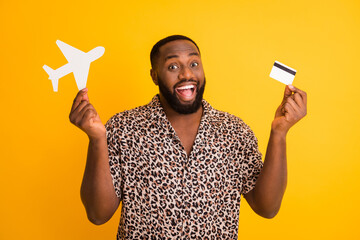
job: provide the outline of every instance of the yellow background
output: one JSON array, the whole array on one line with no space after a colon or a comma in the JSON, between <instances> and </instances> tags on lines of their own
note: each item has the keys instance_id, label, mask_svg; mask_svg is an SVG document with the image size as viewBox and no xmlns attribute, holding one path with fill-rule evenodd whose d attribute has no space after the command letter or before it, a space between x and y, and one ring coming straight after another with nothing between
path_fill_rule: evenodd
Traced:
<instances>
[{"instance_id":1,"label":"yellow background","mask_svg":"<svg viewBox=\"0 0 360 240\"><path fill-rule=\"evenodd\" d=\"M149 52L156 41L171 34L182 34L193 38L200 47L207 80L205 98L216 108L230 112L242 118L254 131L259 140L260 150L265 154L272 119L276 108L281 101L284 85L270 78L269 74L275 59L298 70L294 85L308 92L308 116L291 129L288 136L288 186L280 212L273 220L263 219L252 212L246 202L242 202L239 227L239 239L359 239L358 218L360 214L359 174L360 166L359 58L360 54L360 4L359 0L245 1L71 1L10 1L0 0L0 100L1 104L0 230L0 239L115 239L120 211L105 225L96 226L88 222L79 193L85 162L88 141L86 135L69 123L68 114L77 90L72 74L60 79L58 93L53 93L51 82L42 67L45 63L55 69L67 62L54 42L59 39L86 52L97 46L105 46L105 55L91 65L87 84L91 101L98 111L104 123L115 113L148 103L157 91L149 76Z\"/></svg>"}]
</instances>

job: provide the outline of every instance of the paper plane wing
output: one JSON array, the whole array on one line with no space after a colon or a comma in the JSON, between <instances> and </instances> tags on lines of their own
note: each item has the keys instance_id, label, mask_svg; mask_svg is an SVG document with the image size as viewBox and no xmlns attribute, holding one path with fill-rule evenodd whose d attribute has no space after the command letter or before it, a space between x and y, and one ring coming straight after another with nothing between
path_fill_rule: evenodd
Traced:
<instances>
[{"instance_id":1,"label":"paper plane wing","mask_svg":"<svg viewBox=\"0 0 360 240\"><path fill-rule=\"evenodd\" d=\"M86 87L87 80L89 71L90 63L85 63L83 64L79 64L73 72L78 89L80 90Z\"/></svg>"},{"instance_id":2,"label":"paper plane wing","mask_svg":"<svg viewBox=\"0 0 360 240\"><path fill-rule=\"evenodd\" d=\"M57 40L56 43L60 49L67 60L69 62L74 62L74 61L78 62L82 60L84 58L85 54L84 52L69 45L59 40Z\"/></svg>"}]
</instances>

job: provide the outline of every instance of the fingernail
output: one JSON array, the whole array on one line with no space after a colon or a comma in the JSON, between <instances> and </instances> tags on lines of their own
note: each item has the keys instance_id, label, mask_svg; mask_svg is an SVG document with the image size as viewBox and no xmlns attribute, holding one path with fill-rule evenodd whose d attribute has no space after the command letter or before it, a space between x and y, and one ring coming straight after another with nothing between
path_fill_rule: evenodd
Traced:
<instances>
[{"instance_id":1,"label":"fingernail","mask_svg":"<svg viewBox=\"0 0 360 240\"><path fill-rule=\"evenodd\" d=\"M291 85L288 85L291 90L295 90L295 87L294 86L290 84Z\"/></svg>"}]
</instances>

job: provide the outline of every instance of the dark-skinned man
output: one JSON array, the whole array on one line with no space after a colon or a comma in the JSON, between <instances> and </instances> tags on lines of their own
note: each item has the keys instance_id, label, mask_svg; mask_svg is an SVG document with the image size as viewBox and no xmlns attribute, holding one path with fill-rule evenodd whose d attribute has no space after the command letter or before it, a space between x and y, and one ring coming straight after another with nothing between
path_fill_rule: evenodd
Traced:
<instances>
[{"instance_id":1,"label":"dark-skinned man","mask_svg":"<svg viewBox=\"0 0 360 240\"><path fill-rule=\"evenodd\" d=\"M114 115L104 126L94 107L90 104L86 88L80 91L74 100L69 119L89 136L88 156L81 189L81 198L85 207L89 220L95 224L102 224L109 220L122 201L122 212L116 239L237 239L240 202L242 194L256 213L266 218L273 218L279 210L287 182L286 137L288 131L293 125L306 115L307 105L307 97L305 92L290 85L285 87L284 97L276 112L271 127L271 132L264 163L258 149L257 140L250 128L238 117L215 109L202 98L206 82L199 48L192 39L180 35L174 35L163 39L154 45L150 55L152 68L150 72L152 80L159 88L159 94L154 97L149 104Z\"/></svg>"}]
</instances>

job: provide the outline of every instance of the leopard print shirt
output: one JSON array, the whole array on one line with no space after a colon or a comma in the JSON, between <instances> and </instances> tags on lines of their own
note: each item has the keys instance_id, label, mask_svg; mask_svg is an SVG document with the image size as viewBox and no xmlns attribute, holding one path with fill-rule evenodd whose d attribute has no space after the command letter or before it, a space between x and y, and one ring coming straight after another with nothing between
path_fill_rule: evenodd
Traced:
<instances>
[{"instance_id":1,"label":"leopard print shirt","mask_svg":"<svg viewBox=\"0 0 360 240\"><path fill-rule=\"evenodd\" d=\"M238 224L241 194L245 194L253 188L263 165L261 154L258 149L257 140L250 128L239 118L228 113L219 111L211 107L209 103L203 100L203 114L191 154L187 156L186 152L169 121L160 103L158 95L156 95L149 104L114 115L106 124L110 169L116 194L122 201L121 217L118 229L117 239L238 239Z\"/></svg>"}]
</instances>

